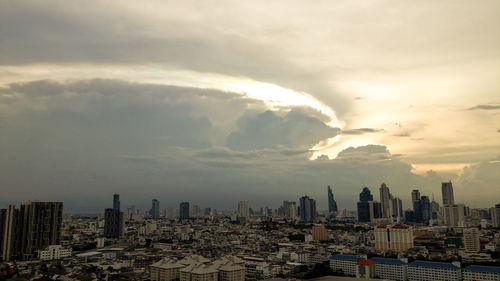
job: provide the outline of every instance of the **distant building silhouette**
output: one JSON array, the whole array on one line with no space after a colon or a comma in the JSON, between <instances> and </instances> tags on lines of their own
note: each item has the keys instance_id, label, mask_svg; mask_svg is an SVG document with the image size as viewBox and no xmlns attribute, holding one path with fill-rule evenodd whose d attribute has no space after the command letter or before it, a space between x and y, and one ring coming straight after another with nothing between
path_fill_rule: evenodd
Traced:
<instances>
[{"instance_id":1,"label":"distant building silhouette","mask_svg":"<svg viewBox=\"0 0 500 281\"><path fill-rule=\"evenodd\" d=\"M238 206L238 217L241 218L249 218L250 214L249 213L249 208L248 201L239 201Z\"/></svg>"},{"instance_id":2,"label":"distant building silhouette","mask_svg":"<svg viewBox=\"0 0 500 281\"><path fill-rule=\"evenodd\" d=\"M104 214L105 221L104 230L104 236L108 238L119 238L123 236L124 224L124 214L120 210L120 205L119 194L113 194L113 208L106 208Z\"/></svg>"},{"instance_id":3,"label":"distant building silhouette","mask_svg":"<svg viewBox=\"0 0 500 281\"><path fill-rule=\"evenodd\" d=\"M120 210L120 203L119 194L114 194L113 197L113 209Z\"/></svg>"},{"instance_id":4,"label":"distant building silhouette","mask_svg":"<svg viewBox=\"0 0 500 281\"><path fill-rule=\"evenodd\" d=\"M451 181L447 182L443 182L442 185L442 192L443 206L454 205L454 200L453 187Z\"/></svg>"},{"instance_id":5,"label":"distant building silhouette","mask_svg":"<svg viewBox=\"0 0 500 281\"><path fill-rule=\"evenodd\" d=\"M316 206L316 202L315 200L310 198L306 195L307 196L304 196L299 199L300 203L299 202L300 205L299 210L300 220L306 222L314 222L316 219L317 215Z\"/></svg>"},{"instance_id":6,"label":"distant building silhouette","mask_svg":"<svg viewBox=\"0 0 500 281\"><path fill-rule=\"evenodd\" d=\"M335 212L339 211L338 210L337 204L335 200L334 201L334 196L332 190L330 186L327 187L328 193L328 205L329 211L330 213Z\"/></svg>"},{"instance_id":7,"label":"distant building silhouette","mask_svg":"<svg viewBox=\"0 0 500 281\"><path fill-rule=\"evenodd\" d=\"M155 199L153 199L152 202L151 215L153 219L159 219L160 215L160 205L159 200Z\"/></svg>"},{"instance_id":8,"label":"distant building silhouette","mask_svg":"<svg viewBox=\"0 0 500 281\"><path fill-rule=\"evenodd\" d=\"M180 204L179 215L180 219L185 219L189 218L189 202L181 202Z\"/></svg>"},{"instance_id":9,"label":"distant building silhouette","mask_svg":"<svg viewBox=\"0 0 500 281\"><path fill-rule=\"evenodd\" d=\"M370 222L370 205L369 201L373 201L373 196L370 191L368 187L364 187L362 191L359 196L359 201L357 204L358 217L358 221L363 222Z\"/></svg>"}]
</instances>

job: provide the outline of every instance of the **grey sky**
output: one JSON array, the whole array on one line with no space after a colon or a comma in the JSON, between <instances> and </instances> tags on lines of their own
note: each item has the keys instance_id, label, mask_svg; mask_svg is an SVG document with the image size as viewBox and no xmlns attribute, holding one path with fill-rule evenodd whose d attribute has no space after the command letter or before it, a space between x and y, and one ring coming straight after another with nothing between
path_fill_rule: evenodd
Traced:
<instances>
[{"instance_id":1,"label":"grey sky","mask_svg":"<svg viewBox=\"0 0 500 281\"><path fill-rule=\"evenodd\" d=\"M123 203L147 207L151 198L158 198L164 206L186 200L205 206L230 208L239 200L248 199L252 206L268 205L274 206L307 193L325 206L326 185L332 185L341 207L352 208L359 192L365 184L375 189L385 181L394 194L406 200L414 187L439 198L439 182L450 179L455 182L457 199L474 206L488 206L498 202L488 194L500 191L500 141L498 137L500 77L500 3L496 1L433 1L318 1L313 4L300 1L253 2L211 1L156 2L128 1L116 6L107 1L0 1L0 178L1 204L25 200L58 198L65 201L69 210L99 210L106 206L112 193L121 193Z\"/></svg>"}]
</instances>

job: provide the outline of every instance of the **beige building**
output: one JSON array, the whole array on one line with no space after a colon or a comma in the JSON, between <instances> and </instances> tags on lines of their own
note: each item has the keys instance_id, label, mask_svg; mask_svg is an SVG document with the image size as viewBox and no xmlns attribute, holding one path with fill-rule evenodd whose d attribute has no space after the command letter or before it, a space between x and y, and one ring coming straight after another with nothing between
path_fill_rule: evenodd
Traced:
<instances>
[{"instance_id":1,"label":"beige building","mask_svg":"<svg viewBox=\"0 0 500 281\"><path fill-rule=\"evenodd\" d=\"M413 248L413 232L412 227L408 226L399 226L379 225L374 228L375 244L375 249L382 251L404 251Z\"/></svg>"},{"instance_id":2,"label":"beige building","mask_svg":"<svg viewBox=\"0 0 500 281\"><path fill-rule=\"evenodd\" d=\"M174 280L187 281L244 281L245 277L245 268L244 263L241 259L231 256L227 256L215 261L211 261L198 255L191 255L181 260L171 259L163 259L158 262L151 265L151 280L156 281L170 281Z\"/></svg>"},{"instance_id":3,"label":"beige building","mask_svg":"<svg viewBox=\"0 0 500 281\"><path fill-rule=\"evenodd\" d=\"M471 253L475 253L480 252L480 244L479 229L477 228L469 228L463 230L463 244L464 242L465 251Z\"/></svg>"},{"instance_id":4,"label":"beige building","mask_svg":"<svg viewBox=\"0 0 500 281\"><path fill-rule=\"evenodd\" d=\"M314 225L312 228L311 233L312 231L312 236L313 240L321 241L325 241L328 240L328 237L326 229L323 225Z\"/></svg>"}]
</instances>

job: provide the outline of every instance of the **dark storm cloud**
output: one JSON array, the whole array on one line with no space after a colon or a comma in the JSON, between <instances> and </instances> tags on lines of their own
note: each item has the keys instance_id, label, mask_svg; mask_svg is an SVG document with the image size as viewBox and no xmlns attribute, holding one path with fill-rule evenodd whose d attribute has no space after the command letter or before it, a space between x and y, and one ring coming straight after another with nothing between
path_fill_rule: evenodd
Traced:
<instances>
[{"instance_id":1,"label":"dark storm cloud","mask_svg":"<svg viewBox=\"0 0 500 281\"><path fill-rule=\"evenodd\" d=\"M420 176L413 174L411 165L392 155L385 146L375 145L345 149L337 159L310 161L310 148L316 141L336 135L339 129L329 127L299 108L286 112L268 112L256 102L234 94L210 90L132 83L115 80L93 80L57 82L47 80L7 85L2 91L0 98L0 123L2 135L0 139L0 187L9 189L9 200L22 201L27 199L64 200L68 210L100 210L109 204L109 195L119 191L124 205L148 206L152 197L159 198L163 206L177 206L178 202L186 200L205 206L230 209L239 200L249 200L253 206L267 205L275 207L286 199L295 199L306 193L318 200L319 207L325 206L324 197L326 185L332 185L341 208L353 208L359 190L365 185L375 188L382 182L388 183L393 194L407 199L412 187L420 187L423 193L437 192L440 181L450 179L449 175ZM485 178L481 186L486 192L488 184L495 186L499 181L494 176ZM462 182L468 184L484 174L478 171L470 174L471 180ZM473 193L464 188L462 193L480 198L476 189Z\"/></svg>"},{"instance_id":2,"label":"dark storm cloud","mask_svg":"<svg viewBox=\"0 0 500 281\"><path fill-rule=\"evenodd\" d=\"M495 110L500 109L500 104L482 104L471 107L467 110Z\"/></svg>"},{"instance_id":3,"label":"dark storm cloud","mask_svg":"<svg viewBox=\"0 0 500 281\"><path fill-rule=\"evenodd\" d=\"M313 146L321 140L336 136L340 129L329 127L317 119L311 117L298 110L293 110L282 117L271 111L267 111L256 115L244 115L238 122L238 129L229 135L227 141L228 147L239 150L246 150L272 148L281 147L296 147L309 148Z\"/></svg>"}]
</instances>

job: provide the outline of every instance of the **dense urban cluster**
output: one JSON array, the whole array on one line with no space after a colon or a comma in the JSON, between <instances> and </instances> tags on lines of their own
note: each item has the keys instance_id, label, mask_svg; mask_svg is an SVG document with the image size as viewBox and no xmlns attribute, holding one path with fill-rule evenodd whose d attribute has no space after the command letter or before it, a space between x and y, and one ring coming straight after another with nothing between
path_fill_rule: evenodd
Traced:
<instances>
[{"instance_id":1,"label":"dense urban cluster","mask_svg":"<svg viewBox=\"0 0 500 281\"><path fill-rule=\"evenodd\" d=\"M310 279L325 276L339 276L337 280L363 279L408 280L500 280L500 204L490 208L474 209L454 202L452 182L442 183L442 205L415 190L411 191L412 209L404 210L400 199L392 196L386 183L380 186L380 202L374 200L368 187L361 189L357 210L339 210L330 186L327 187L328 211L317 211L315 199L304 196L295 201L286 201L277 209L264 207L253 210L247 201L238 201L236 210L217 210L181 202L178 209L170 207L160 210L160 200L153 199L150 211L142 211L131 206L122 211L119 194L113 195L113 208L106 208L103 214L74 215L63 213L63 203L30 201L18 206L10 205L0 211L0 279L31 280L146 280L169 281L232 281L277 279Z\"/></svg>"}]
</instances>

